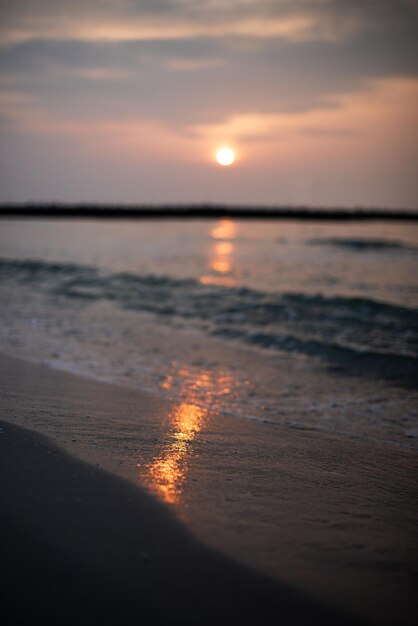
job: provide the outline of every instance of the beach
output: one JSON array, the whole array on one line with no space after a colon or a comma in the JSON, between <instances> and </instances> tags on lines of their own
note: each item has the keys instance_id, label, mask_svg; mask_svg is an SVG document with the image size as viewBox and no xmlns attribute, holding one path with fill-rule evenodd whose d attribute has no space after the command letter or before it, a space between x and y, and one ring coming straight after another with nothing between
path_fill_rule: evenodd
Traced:
<instances>
[{"instance_id":1,"label":"beach","mask_svg":"<svg viewBox=\"0 0 418 626\"><path fill-rule=\"evenodd\" d=\"M239 565L199 544L155 501L115 477L78 462L32 432L16 428L2 422L2 514L1 518L2 550L2 615L7 624L27 624L35 622L69 624L113 623L196 624L230 623L237 619L244 624L281 622L286 624L325 623L355 623L324 607L307 597Z\"/></svg>"},{"instance_id":2,"label":"beach","mask_svg":"<svg viewBox=\"0 0 418 626\"><path fill-rule=\"evenodd\" d=\"M198 586L210 608L199 609L211 624L209 609L215 611L224 603L222 577L231 565L221 552L234 559L239 585L254 575L249 568L260 571L255 593L239 593L239 608L250 623L255 623L243 601L247 597L254 611L267 610L266 616L257 618L257 623L276 623L271 611L287 615L280 602L282 585L296 593L289 609L289 623L324 623L327 612L313 613L304 606L333 607L340 623L343 618L385 624L414 622L416 559L416 456L411 451L356 442L348 446L328 434L281 429L266 433L249 422L243 424L214 413L195 439L195 450L187 466L187 500L184 504L184 517L197 540L150 496L144 495L135 460L150 465L161 434L161 426L171 407L160 398L5 357L1 358L2 419L47 435L50 439L2 425L4 498L3 523L16 532L37 543L22 560L29 565L37 548L46 558L44 569L51 577L48 559L64 552L62 561L108 573L101 542L106 542L112 572L118 571L118 594L128 594L127 611L131 611L131 586L137 581L163 612L172 604L168 596L157 602L160 577L182 587L187 602L189 584L192 598ZM135 415L137 458L127 444L104 445L98 432L117 419L119 433L128 432ZM205 551L200 542L217 549L214 568L220 592L210 593L205 560L200 561L199 550ZM130 499L145 498L147 514L139 520L116 504L126 491ZM155 556L173 525L175 532L168 542L176 554L167 566ZM136 570L142 561L153 563L153 575ZM110 542L100 535L100 525L106 517L110 525L103 533L112 533ZM195 598L186 611L191 623L195 623L189 612L205 605ZM97 506L98 494L110 492ZM198 581L199 574L206 579L202 589ZM63 610L57 599L54 610ZM179 602L180 592L171 590ZM237 611L227 601L227 610ZM13 547L10 559L16 563ZM77 521L77 505L82 507ZM101 513L101 506L112 509Z\"/></svg>"},{"instance_id":3,"label":"beach","mask_svg":"<svg viewBox=\"0 0 418 626\"><path fill-rule=\"evenodd\" d=\"M4 531L12 577L4 576L9 598L16 598L14 589L25 589L28 611L53 611L60 623L67 618L67 579L76 596L67 622L78 622L86 593L93 598L84 621L103 621L125 606L126 622L140 615L136 589L143 588L144 611L157 611L155 620L188 623L226 623L331 623L410 624L414 623L417 552L417 467L418 425L416 360L418 287L414 278L418 249L417 225L400 222L325 223L269 220L249 222L225 218L197 221L2 220L0 235L0 352ZM159 559L158 545L167 536L169 563ZM85 593L76 581L89 579L92 587ZM53 584L54 601L39 592ZM8 605L10 620L19 602L13 600ZM39 562L41 584L33 587ZM15 620L26 619L19 607ZM57 567L63 577L50 577ZM224 594L233 585L237 594Z\"/></svg>"},{"instance_id":4,"label":"beach","mask_svg":"<svg viewBox=\"0 0 418 626\"><path fill-rule=\"evenodd\" d=\"M61 1L1 2L0 118L0 463L1 619L6 626L52 623L56 626L235 626L411 626L417 622L418 600L418 129L417 0L393 2L255 0Z\"/></svg>"},{"instance_id":5,"label":"beach","mask_svg":"<svg viewBox=\"0 0 418 626\"><path fill-rule=\"evenodd\" d=\"M200 543L154 498L112 474L96 468L100 455L90 457L90 464L78 461L44 437L1 421L2 565L2 615L8 624L25 624L37 621L65 624L118 623L144 623L205 624L238 622L245 624L282 624L357 623L337 610L330 610L304 593L296 591L209 549ZM27 416L28 408L40 399L34 387L28 386L26 394L19 384L11 385L14 376L36 382L38 374L45 379L40 393L45 414L54 419L59 408L69 409L73 400L78 407L77 417L85 417L79 397L73 392L79 390L84 400L89 382L60 372L46 382L44 370L1 358L2 374L7 369L8 394L13 394L20 416ZM54 404L47 403L42 395L48 387ZM106 410L96 396L94 412ZM13 414L5 408L8 418L13 420ZM93 386L89 393L94 394L99 390ZM107 390L112 396L118 392Z\"/></svg>"}]
</instances>

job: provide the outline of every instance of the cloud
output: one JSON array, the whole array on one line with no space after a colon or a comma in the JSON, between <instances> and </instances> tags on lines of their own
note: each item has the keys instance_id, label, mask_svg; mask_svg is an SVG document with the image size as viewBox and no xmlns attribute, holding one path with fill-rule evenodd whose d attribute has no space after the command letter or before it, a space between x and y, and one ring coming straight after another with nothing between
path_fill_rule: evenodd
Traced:
<instances>
[{"instance_id":1,"label":"cloud","mask_svg":"<svg viewBox=\"0 0 418 626\"><path fill-rule=\"evenodd\" d=\"M361 30L378 28L383 24L406 24L418 16L416 2L411 0L364 0L360 2L356 0L209 0L137 2L126 0L93 0L87 3L80 0L58 4L53 0L4 0L1 7L0 39L3 46L37 39L48 40L73 40L118 42L210 37L252 36L258 38L283 38L294 41L308 41L312 40L331 41L343 40Z\"/></svg>"},{"instance_id":2,"label":"cloud","mask_svg":"<svg viewBox=\"0 0 418 626\"><path fill-rule=\"evenodd\" d=\"M387 96L390 85L399 99L407 98L416 103L416 92L404 86L418 77L417 0L155 0L74 0L70 2L51 0L1 0L0 5L0 112L8 143L21 146L21 154L25 154L24 141L32 142L34 137L49 137L54 155L70 146L77 153L76 140L85 153L92 154L99 144L103 149L97 159L123 153L139 159L137 146L145 142L147 155L160 153L161 159L187 161L187 154L209 155L214 141L228 136L255 158L264 154L278 166L284 166L275 151L286 142L288 159L296 164L305 144L307 152L322 143L339 155L342 146L355 150L368 135L368 122L354 115L354 103L380 122L382 138L390 135L384 127L390 117L391 139L411 126L414 111L408 106L397 119ZM379 94L382 98L381 108L368 106ZM379 132L372 132L373 140L379 143ZM385 109L389 118L380 113Z\"/></svg>"},{"instance_id":3,"label":"cloud","mask_svg":"<svg viewBox=\"0 0 418 626\"><path fill-rule=\"evenodd\" d=\"M233 115L292 113L314 110L328 110L339 106L339 96L353 92L363 92L378 79L417 76L418 46L413 25L405 25L402 34L381 29L365 34L358 33L349 40L337 41L291 41L280 39L261 40L247 37L212 39L185 39L165 41L138 41L115 43L67 41L31 41L11 46L4 50L0 62L0 80L7 81L10 89L32 97L39 107L52 114L63 114L90 119L139 115L156 117L163 123L179 129L195 124L219 123Z\"/></svg>"},{"instance_id":4,"label":"cloud","mask_svg":"<svg viewBox=\"0 0 418 626\"><path fill-rule=\"evenodd\" d=\"M355 0L212 0L136 2L129 0L93 0L87 3L79 0L57 3L51 0L2 0L1 38L3 47L0 63L0 79L7 80L15 91L30 94L52 112L67 108L84 115L108 115L112 108L115 116L134 113L159 115L167 124L184 125L190 120L203 123L214 118L220 120L232 114L249 114L253 111L290 113L334 106L338 95L363 89L379 78L418 75L418 45L414 19L417 15L417 1Z\"/></svg>"},{"instance_id":5,"label":"cloud","mask_svg":"<svg viewBox=\"0 0 418 626\"><path fill-rule=\"evenodd\" d=\"M224 138L232 142L245 143L258 139L265 149L276 150L272 143L291 142L301 150L301 137L307 146L325 142L343 141L344 148L358 146L365 150L371 136L376 143L379 139L378 133L381 127L382 142L390 131L393 141L398 135L398 140L408 144L410 154L415 144L414 128L418 123L418 78L414 79L388 79L376 81L363 92L342 95L337 99L333 108L298 112L292 114L284 113L264 114L259 112L246 115L233 115L221 123L193 125L189 127L190 136L201 137L217 142ZM266 149L266 138L271 144ZM402 125L398 122L402 119Z\"/></svg>"}]
</instances>

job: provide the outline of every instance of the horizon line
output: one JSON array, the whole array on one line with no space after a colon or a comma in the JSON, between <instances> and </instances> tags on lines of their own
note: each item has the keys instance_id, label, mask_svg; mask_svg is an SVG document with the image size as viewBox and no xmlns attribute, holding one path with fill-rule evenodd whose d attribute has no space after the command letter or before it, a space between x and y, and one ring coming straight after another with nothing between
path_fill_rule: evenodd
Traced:
<instances>
[{"instance_id":1,"label":"horizon line","mask_svg":"<svg viewBox=\"0 0 418 626\"><path fill-rule=\"evenodd\" d=\"M271 204L255 205L216 203L204 202L196 203L113 203L73 202L60 202L40 202L0 203L0 218L28 218L32 217L47 218L92 218L103 219L182 218L192 219L201 218L214 218L267 219L363 219L418 220L418 209L367 207L357 205L352 207L319 207L308 205L275 205Z\"/></svg>"}]
</instances>

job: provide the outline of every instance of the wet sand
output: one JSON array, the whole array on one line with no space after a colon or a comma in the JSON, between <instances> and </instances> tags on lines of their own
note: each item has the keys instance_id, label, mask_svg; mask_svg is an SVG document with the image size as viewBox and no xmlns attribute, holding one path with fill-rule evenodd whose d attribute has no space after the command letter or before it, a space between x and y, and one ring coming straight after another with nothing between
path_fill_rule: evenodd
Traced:
<instances>
[{"instance_id":1,"label":"wet sand","mask_svg":"<svg viewBox=\"0 0 418 626\"><path fill-rule=\"evenodd\" d=\"M168 509L143 491L144 486L153 487L149 470L167 449L161 449L163 427L172 403L137 391L100 383L9 358L0 358L2 419L50 436L61 448L35 434L4 424L0 439L2 470L2 538L7 537L3 573L9 615L24 623L28 617L46 615L60 623L125 622L152 614L153 622L210 623L343 623L341 616L355 614L369 623L414 624L415 586L417 573L416 454L410 450L335 437L321 433L280 428L265 430L262 425L212 413L195 437L193 452L187 462L187 486L181 506L174 508L184 523L180 524ZM201 540L230 556L222 556L203 546L186 530L185 525ZM330 614L320 607L334 605L338 613ZM64 450L85 461L74 460Z\"/></svg>"},{"instance_id":2,"label":"wet sand","mask_svg":"<svg viewBox=\"0 0 418 626\"><path fill-rule=\"evenodd\" d=\"M310 624L355 623L335 612L329 611L298 593L209 550L199 543L156 501L124 481L72 458L44 438L1 421L1 472L2 513L1 517L2 555L2 617L8 625L36 623L72 624L128 624L132 623L163 624Z\"/></svg>"}]
</instances>

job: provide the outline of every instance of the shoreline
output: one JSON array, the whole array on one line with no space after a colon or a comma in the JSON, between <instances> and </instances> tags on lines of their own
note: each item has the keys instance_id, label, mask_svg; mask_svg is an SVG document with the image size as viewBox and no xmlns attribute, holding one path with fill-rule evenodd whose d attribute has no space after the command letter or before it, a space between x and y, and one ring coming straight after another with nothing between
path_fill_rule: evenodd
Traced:
<instances>
[{"instance_id":1,"label":"shoreline","mask_svg":"<svg viewBox=\"0 0 418 626\"><path fill-rule=\"evenodd\" d=\"M235 619L244 624L272 624L278 619L284 624L350 624L356 622L309 599L305 595L260 575L201 545L154 499L120 479L72 458L45 438L5 422L0 422L2 496L1 533L4 543L2 554L2 615L10 625L50 621L62 624L131 624L143 620L155 624L231 624Z\"/></svg>"},{"instance_id":2,"label":"shoreline","mask_svg":"<svg viewBox=\"0 0 418 626\"><path fill-rule=\"evenodd\" d=\"M412 623L413 590L417 531L414 518L416 454L384 445L342 440L329 434L306 431L274 429L210 412L188 443L188 457L178 459L180 482L177 486L181 499L172 509L198 539L235 559L292 587L298 587L322 604L333 604L346 614L357 614L376 623ZM3 390L2 419L46 435L79 459L93 463L137 485L149 487L150 469L158 461L173 461L169 451L173 435L169 421L178 408L170 401L142 392L96 381L7 357L0 357Z\"/></svg>"}]
</instances>

